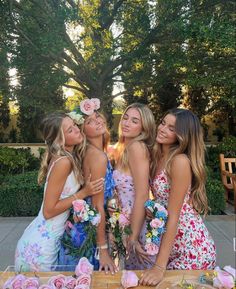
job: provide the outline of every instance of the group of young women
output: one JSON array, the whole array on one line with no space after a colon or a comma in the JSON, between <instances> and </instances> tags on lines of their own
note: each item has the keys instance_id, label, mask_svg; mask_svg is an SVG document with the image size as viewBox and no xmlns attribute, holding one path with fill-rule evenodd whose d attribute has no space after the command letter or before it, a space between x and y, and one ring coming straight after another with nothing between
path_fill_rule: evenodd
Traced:
<instances>
[{"instance_id":1,"label":"group of young women","mask_svg":"<svg viewBox=\"0 0 236 289\"><path fill-rule=\"evenodd\" d=\"M107 200L111 198L115 188L121 208L129 212L131 231L126 244L127 256L124 268L132 270L145 269L139 284L148 285L157 285L162 279L166 269L211 269L215 268L216 256L215 245L204 224L200 215L206 215L208 210L205 188L205 173L203 132L199 120L191 111L178 108L170 110L163 116L157 127L152 113L148 106L138 103L134 103L126 108L121 118L119 126L119 141L113 148L112 158L114 165L112 169L107 150L109 137L105 119L96 109L84 115L84 123L79 127L71 114L52 114L43 121L43 136L47 147L39 175L39 183L45 182L43 202L39 213L35 220L27 227L17 245L15 259L16 269L26 271L54 271L58 265L77 265L78 259L69 255L61 242L72 203L75 199L86 199L100 212L101 220L97 228L96 246L93 252L99 251L99 261L94 257L91 261L97 269L114 274L118 269L114 261L109 254L109 241L106 234L105 208ZM168 216L165 232L162 237L157 256L149 256L144 248L146 229L146 217L150 217L150 212L146 212L144 204L150 197L150 189L155 202L166 205ZM81 230L75 224L72 228L74 237Z\"/></svg>"}]
</instances>

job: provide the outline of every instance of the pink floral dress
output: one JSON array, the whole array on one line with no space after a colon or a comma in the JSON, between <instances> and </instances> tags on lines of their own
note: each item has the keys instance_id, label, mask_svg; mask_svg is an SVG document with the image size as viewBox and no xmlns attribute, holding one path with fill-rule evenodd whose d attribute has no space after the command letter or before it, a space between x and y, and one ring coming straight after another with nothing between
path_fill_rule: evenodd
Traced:
<instances>
[{"instance_id":1,"label":"pink floral dress","mask_svg":"<svg viewBox=\"0 0 236 289\"><path fill-rule=\"evenodd\" d=\"M123 209L131 214L134 203L135 198L135 194L133 180L132 176L126 174L118 170L114 170L113 173L113 178L115 182L115 186L119 200L120 205L122 209ZM129 258L125 260L125 269L130 270L142 270L148 268L152 266L151 264L141 264L138 260L135 254L131 254ZM140 233L139 237L139 241L144 248L145 240L146 226L146 222L144 222L144 224ZM154 262L155 260L155 256L150 256L151 261Z\"/></svg>"},{"instance_id":2,"label":"pink floral dress","mask_svg":"<svg viewBox=\"0 0 236 289\"><path fill-rule=\"evenodd\" d=\"M194 270L200 269L205 270L214 268L216 264L216 251L213 239L211 237L199 214L195 211L189 203L190 195L190 191L186 194L181 211L179 221L177 232L168 263L167 269ZM170 191L170 184L168 180L166 172L164 170L155 176L151 186L153 194L157 202L164 204L167 208Z\"/></svg>"}]
</instances>

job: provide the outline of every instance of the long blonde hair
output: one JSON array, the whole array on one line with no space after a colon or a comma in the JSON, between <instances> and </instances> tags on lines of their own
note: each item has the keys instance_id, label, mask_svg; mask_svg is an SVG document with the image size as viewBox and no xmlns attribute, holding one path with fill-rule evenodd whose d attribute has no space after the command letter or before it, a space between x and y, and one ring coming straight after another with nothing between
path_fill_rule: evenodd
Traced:
<instances>
[{"instance_id":1,"label":"long blonde hair","mask_svg":"<svg viewBox=\"0 0 236 289\"><path fill-rule=\"evenodd\" d=\"M65 144L65 139L64 134L62 128L62 123L63 119L69 116L64 113L54 113L49 115L43 120L41 125L42 127L41 132L44 140L46 144L46 150L43 156L38 176L38 183L41 184L45 181L46 176L48 172L48 169L51 159L56 156L67 156L70 160L72 164L72 168L77 178L79 183L83 183L82 168L82 156L85 149L85 142L84 138L81 144L75 146L72 154L66 151L64 146Z\"/></svg>"},{"instance_id":2,"label":"long blonde hair","mask_svg":"<svg viewBox=\"0 0 236 289\"><path fill-rule=\"evenodd\" d=\"M176 117L175 129L177 140L177 142L171 146L165 168L166 171L169 177L170 174L171 163L174 157L179 154L184 154L189 158L192 172L191 194L191 198L192 204L195 210L200 213L206 215L208 211L208 204L205 187L206 176L205 167L205 146L203 136L203 130L201 126L200 122L198 118L195 114L188 110L184 109L176 108L177 109L168 110L165 114L162 119L168 114L170 114ZM154 178L157 170L157 166L162 156L162 145L157 143L153 148L152 154L151 171L151 177Z\"/></svg>"},{"instance_id":3,"label":"long blonde hair","mask_svg":"<svg viewBox=\"0 0 236 289\"><path fill-rule=\"evenodd\" d=\"M141 134L134 138L132 142L138 141L144 144L147 149L148 156L151 152L153 146L155 142L156 130L155 120L152 112L147 105L146 105L139 103L133 103L126 108L121 118L119 125L119 139L117 145L116 143L116 147L115 162L120 164L121 167L125 169L128 167L128 151L124 141L125 141L124 137L122 135L121 126L121 122L124 116L129 109L134 108L140 113L142 125L142 130Z\"/></svg>"}]
</instances>

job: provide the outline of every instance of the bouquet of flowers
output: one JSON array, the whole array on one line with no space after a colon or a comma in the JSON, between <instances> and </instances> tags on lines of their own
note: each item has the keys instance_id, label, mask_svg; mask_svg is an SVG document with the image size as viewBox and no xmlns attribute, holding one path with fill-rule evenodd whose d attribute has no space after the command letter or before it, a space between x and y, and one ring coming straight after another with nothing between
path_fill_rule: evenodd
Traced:
<instances>
[{"instance_id":1,"label":"bouquet of flowers","mask_svg":"<svg viewBox=\"0 0 236 289\"><path fill-rule=\"evenodd\" d=\"M108 201L107 209L108 207L108 216L107 225L108 231L110 234L110 238L112 254L113 258L117 257L121 258L126 256L126 241L127 237L131 234L130 220L129 219L130 214L128 210L121 210L118 205L118 202L116 198L113 198Z\"/></svg>"},{"instance_id":2,"label":"bouquet of flowers","mask_svg":"<svg viewBox=\"0 0 236 289\"><path fill-rule=\"evenodd\" d=\"M149 220L147 220L146 230L147 229L146 235L146 239L145 248L148 254L152 255L156 255L158 253L162 235L165 231L165 226L167 219L168 213L165 207L162 205L158 203L153 200L147 200L145 203L145 208L152 213L153 217Z\"/></svg>"},{"instance_id":3,"label":"bouquet of flowers","mask_svg":"<svg viewBox=\"0 0 236 289\"><path fill-rule=\"evenodd\" d=\"M91 251L96 245L96 229L100 222L101 218L100 213L90 206L86 201L82 200L76 200L72 202L73 206L73 217L75 224L74 226L71 221L67 221L66 228L66 234L65 232L61 241L64 247L67 248L70 255L78 257L79 256L85 256L89 258L91 255Z\"/></svg>"}]
</instances>

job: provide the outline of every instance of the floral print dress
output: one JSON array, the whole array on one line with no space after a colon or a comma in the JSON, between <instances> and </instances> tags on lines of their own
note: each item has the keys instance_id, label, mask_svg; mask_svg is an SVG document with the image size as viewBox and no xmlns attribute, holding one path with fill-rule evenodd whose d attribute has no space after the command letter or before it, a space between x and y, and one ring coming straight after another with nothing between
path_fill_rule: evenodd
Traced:
<instances>
[{"instance_id":1,"label":"floral print dress","mask_svg":"<svg viewBox=\"0 0 236 289\"><path fill-rule=\"evenodd\" d=\"M81 246L86 241L87 235L85 231L85 226L87 226L87 222L80 223L76 223L68 221L66 224L65 231L61 239L62 240L70 240L72 247L77 248ZM66 246L61 241L61 246L60 246L58 263L61 269L65 271L74 271L77 264L78 264L79 260L82 256L78 256L72 255ZM108 159L105 178L104 191L104 207L106 207L106 203L113 195L114 185L114 181L112 176L113 170L110 162ZM95 270L99 270L99 261L95 258L96 250L96 244L94 247L89 249L86 253L86 256L91 264L93 264ZM91 199L90 197L86 199L87 203L91 204ZM71 210L71 214L73 214L73 210Z\"/></svg>"},{"instance_id":2,"label":"floral print dress","mask_svg":"<svg viewBox=\"0 0 236 289\"><path fill-rule=\"evenodd\" d=\"M185 197L183 205L180 214L179 222L175 239L169 259L167 269L192 270L200 270L213 269L216 264L216 251L213 239L211 237L199 214L194 210L190 204L190 189ZM157 202L164 204L167 208L168 204L168 200L170 192L170 185L165 170L156 175L151 185L153 194Z\"/></svg>"},{"instance_id":3,"label":"floral print dress","mask_svg":"<svg viewBox=\"0 0 236 289\"><path fill-rule=\"evenodd\" d=\"M50 219L45 219L43 215L43 203L38 215L25 230L22 236L18 241L15 254L15 271L55 271L58 260L58 252L60 249L60 239L63 234L65 223L69 214L69 210L66 211ZM79 183L75 177L73 170L68 177L63 188L60 199L62 199L70 196L78 191L79 187ZM50 173L55 163L62 158L58 158L55 162L53 162L48 172L44 190L45 194Z\"/></svg>"},{"instance_id":4,"label":"floral print dress","mask_svg":"<svg viewBox=\"0 0 236 289\"><path fill-rule=\"evenodd\" d=\"M119 170L114 170L113 175L114 180L118 198L121 209L131 214L135 199L135 193L133 180L132 176L128 175L124 173ZM124 265L126 270L142 270L150 267L153 265L149 264L145 263L146 264L141 264L138 260L136 256L136 254L130 254L129 258L125 260L125 264ZM144 223L139 236L139 240L140 244L144 247L145 241L146 235L145 237L146 231L146 222L144 222ZM150 260L155 263L155 256L150 256Z\"/></svg>"}]
</instances>

